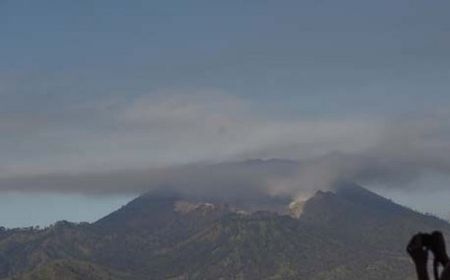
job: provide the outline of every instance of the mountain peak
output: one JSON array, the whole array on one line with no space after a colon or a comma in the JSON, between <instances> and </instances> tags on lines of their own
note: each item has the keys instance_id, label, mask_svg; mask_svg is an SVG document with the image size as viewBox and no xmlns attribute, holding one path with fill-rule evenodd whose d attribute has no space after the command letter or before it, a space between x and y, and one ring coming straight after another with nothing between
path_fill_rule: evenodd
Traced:
<instances>
[{"instance_id":1,"label":"mountain peak","mask_svg":"<svg viewBox=\"0 0 450 280\"><path fill-rule=\"evenodd\" d=\"M155 192L142 195L89 227L61 223L63 230L50 230L21 232L7 231L0 238L3 245L0 249L0 279L22 272L30 272L28 279L59 279L61 275L79 274L82 279L92 279L89 275L95 275L96 279L242 279L397 279L406 279L413 274L404 269L410 265L404 250L405 243L415 232L439 230L450 236L450 224L406 209L356 184L341 184L333 191L319 191L306 201L296 200L290 204L291 215L299 219L273 213L274 204L288 206L284 198L256 196L249 204L246 197L236 205L243 205L252 210L252 203L258 203L258 209L265 205L268 209L242 212L236 211L234 205L228 205L222 201L192 199L168 192ZM58 271L58 277L50 278L46 275ZM59 260L68 261L62 264Z\"/></svg>"}]
</instances>

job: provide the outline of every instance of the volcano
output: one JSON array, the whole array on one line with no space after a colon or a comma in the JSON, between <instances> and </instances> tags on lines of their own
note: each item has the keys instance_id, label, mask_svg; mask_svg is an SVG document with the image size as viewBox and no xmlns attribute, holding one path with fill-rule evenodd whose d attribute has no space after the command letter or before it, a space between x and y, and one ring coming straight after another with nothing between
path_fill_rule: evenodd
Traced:
<instances>
[{"instance_id":1,"label":"volcano","mask_svg":"<svg viewBox=\"0 0 450 280\"><path fill-rule=\"evenodd\" d=\"M405 244L414 233L441 230L446 236L450 236L450 224L443 220L408 209L353 183L343 183L336 186L335 191L319 191L309 199L296 206L296 214L292 215L292 201L279 197L256 198L249 203L230 201L193 199L175 193L153 192L142 195L121 208L94 223L75 224L63 221L45 229L8 229L0 232L0 279L20 280L31 279L110 279L114 280L167 279L304 279L318 280L387 279L395 280L414 279L414 271L405 251Z\"/></svg>"}]
</instances>

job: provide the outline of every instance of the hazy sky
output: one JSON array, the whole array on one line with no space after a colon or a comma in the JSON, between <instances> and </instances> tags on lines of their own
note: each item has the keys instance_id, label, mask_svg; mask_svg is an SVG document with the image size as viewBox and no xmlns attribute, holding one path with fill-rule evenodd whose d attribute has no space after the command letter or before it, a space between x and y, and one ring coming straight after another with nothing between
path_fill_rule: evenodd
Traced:
<instances>
[{"instance_id":1,"label":"hazy sky","mask_svg":"<svg viewBox=\"0 0 450 280\"><path fill-rule=\"evenodd\" d=\"M432 188L436 198L447 197L450 202L446 174L450 174L450 12L450 2L446 0L422 1L307 0L303 1L49 1L0 0L0 222L5 225L45 224L57 219L94 220L132 197L136 190L106 191L99 197L90 195L86 187L73 187L69 193L58 191L58 186L34 190L32 182L19 186L17 192L9 185L11 180L61 174L82 177L87 173L167 167L194 162L236 161L251 158L283 158L309 160L335 153L351 155L352 163L364 163L364 170L344 166L354 177L376 179L374 183L389 185L385 192L412 207L450 217L450 207L437 206L427 188ZM439 184L435 179L425 180L430 173L439 173ZM394 171L399 171L401 179L390 180ZM422 200L419 194L425 192L430 196ZM424 176L406 176L424 171Z\"/></svg>"}]
</instances>

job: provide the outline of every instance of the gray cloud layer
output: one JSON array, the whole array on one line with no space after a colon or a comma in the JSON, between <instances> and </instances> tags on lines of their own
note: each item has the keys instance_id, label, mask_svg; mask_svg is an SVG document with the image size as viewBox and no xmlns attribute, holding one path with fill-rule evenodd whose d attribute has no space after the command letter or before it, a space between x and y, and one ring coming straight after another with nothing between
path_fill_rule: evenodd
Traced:
<instances>
[{"instance_id":1,"label":"gray cloud layer","mask_svg":"<svg viewBox=\"0 0 450 280\"><path fill-rule=\"evenodd\" d=\"M223 93L209 90L192 92L163 92L140 97L129 100L125 99L110 100L95 104L79 105L71 107L64 107L62 112L37 117L25 114L18 118L3 119L4 127L0 147L3 158L0 164L0 177L61 172L107 171L113 169L129 169L166 166L203 161L224 161L263 157L302 158L317 156L335 150L347 152L366 148L376 140L380 124L373 120L279 118L266 116L257 110L253 110L246 101Z\"/></svg>"},{"instance_id":2,"label":"gray cloud layer","mask_svg":"<svg viewBox=\"0 0 450 280\"><path fill-rule=\"evenodd\" d=\"M118 100L75 108L94 118L89 122L72 121L69 111L62 120L25 118L1 119L0 130L9 134L1 147L5 159L0 166L0 191L30 191L71 192L88 194L141 193L149 189L164 188L197 195L238 196L261 193L300 196L318 188L326 188L343 179L389 187L406 187L426 174L434 173L446 175L450 173L450 127L445 114L394 120L371 119L334 119L280 119L256 114L245 101L220 92L200 91L183 95L178 93L165 92L149 97L140 97L130 101ZM236 163L247 158L288 158L296 161L263 161ZM8 145L8 139L19 146ZM235 163L214 164L227 161Z\"/></svg>"}]
</instances>

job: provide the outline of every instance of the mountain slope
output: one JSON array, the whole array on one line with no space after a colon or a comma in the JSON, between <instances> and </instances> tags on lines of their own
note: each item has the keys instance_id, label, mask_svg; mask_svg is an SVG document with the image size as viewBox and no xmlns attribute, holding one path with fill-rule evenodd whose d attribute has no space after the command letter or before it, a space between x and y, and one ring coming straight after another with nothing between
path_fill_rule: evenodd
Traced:
<instances>
[{"instance_id":1,"label":"mountain slope","mask_svg":"<svg viewBox=\"0 0 450 280\"><path fill-rule=\"evenodd\" d=\"M346 241L353 246L357 244L379 250L384 250L400 254L404 254L404 243L415 233L420 231L427 232L434 230L440 230L450 235L450 227L448 223L435 217L421 214L396 204L391 201L352 183L342 186L338 186L336 192L319 192L305 204L301 218L301 222L318 227L332 235Z\"/></svg>"},{"instance_id":2,"label":"mountain slope","mask_svg":"<svg viewBox=\"0 0 450 280\"><path fill-rule=\"evenodd\" d=\"M29 272L24 273L20 275L11 277L7 280L46 280L53 279L76 280L121 280L130 279L129 276L122 273L111 271L94 264L86 262L63 260L56 260L48 263Z\"/></svg>"},{"instance_id":3,"label":"mountain slope","mask_svg":"<svg viewBox=\"0 0 450 280\"><path fill-rule=\"evenodd\" d=\"M67 275L68 279L107 279L120 280L155 279L310 279L315 280L390 279L395 280L414 279L413 269L404 251L405 244L413 233L420 231L442 230L450 238L450 225L440 219L420 214L396 204L357 185L347 183L338 186L335 192L319 192L306 202L299 219L277 213L262 211L252 212L239 210L223 201L216 202L189 199L173 194L147 194L140 197L95 223L79 225L63 222L44 230L9 230L0 232L0 279L55 279L61 279L61 275ZM263 198L263 208L269 203ZM278 201L269 204L278 205Z\"/></svg>"}]
</instances>

